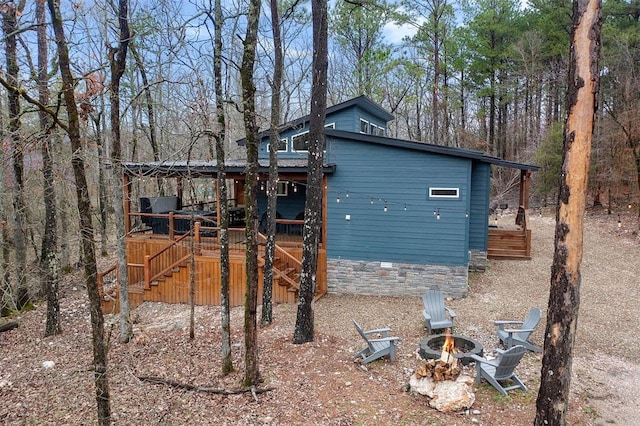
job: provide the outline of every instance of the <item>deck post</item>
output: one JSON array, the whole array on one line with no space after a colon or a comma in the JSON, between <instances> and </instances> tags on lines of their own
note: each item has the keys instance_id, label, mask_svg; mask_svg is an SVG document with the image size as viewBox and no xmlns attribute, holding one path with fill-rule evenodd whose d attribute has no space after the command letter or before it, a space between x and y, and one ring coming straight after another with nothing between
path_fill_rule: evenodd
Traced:
<instances>
[{"instance_id":1,"label":"deck post","mask_svg":"<svg viewBox=\"0 0 640 426\"><path fill-rule=\"evenodd\" d=\"M195 246L195 254L197 255L201 255L201 244L200 232L201 222L197 221L196 221L194 225L194 235L191 237L194 238Z\"/></svg>"},{"instance_id":2,"label":"deck post","mask_svg":"<svg viewBox=\"0 0 640 426\"><path fill-rule=\"evenodd\" d=\"M145 255L144 258L144 288L146 289L150 289L150 272L151 274L150 267L150 255Z\"/></svg>"},{"instance_id":3,"label":"deck post","mask_svg":"<svg viewBox=\"0 0 640 426\"><path fill-rule=\"evenodd\" d=\"M169 214L168 223L168 227L169 237L172 241L174 238L175 229L174 224L174 212L170 210Z\"/></svg>"}]
</instances>

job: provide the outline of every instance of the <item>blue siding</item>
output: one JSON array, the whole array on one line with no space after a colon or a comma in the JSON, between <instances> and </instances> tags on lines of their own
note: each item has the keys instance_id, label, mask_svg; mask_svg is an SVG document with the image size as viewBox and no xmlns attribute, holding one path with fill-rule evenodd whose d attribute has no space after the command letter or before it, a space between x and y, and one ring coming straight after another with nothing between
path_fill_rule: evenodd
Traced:
<instances>
[{"instance_id":1,"label":"blue siding","mask_svg":"<svg viewBox=\"0 0 640 426\"><path fill-rule=\"evenodd\" d=\"M476 249L486 251L488 246L488 221L490 194L490 177L491 167L488 163L474 162L472 174L471 187L471 197L469 243L470 249Z\"/></svg>"},{"instance_id":2,"label":"blue siding","mask_svg":"<svg viewBox=\"0 0 640 426\"><path fill-rule=\"evenodd\" d=\"M285 219L295 219L297 214L304 211L306 192L305 182L302 184L297 184L297 191L294 192L291 181L289 182L288 195L286 196L277 196L277 212ZM257 194L258 212L258 219L260 220L267 209L267 197L265 191L259 189Z\"/></svg>"},{"instance_id":3,"label":"blue siding","mask_svg":"<svg viewBox=\"0 0 640 426\"><path fill-rule=\"evenodd\" d=\"M370 112L358 107L354 107L347 109L338 111L327 116L325 121L326 125L333 124L335 129L349 131L360 133L360 119L363 118L369 123L385 128L385 133L388 124ZM278 157L284 159L291 159L306 158L306 152L298 152L292 151L292 136L302 133L307 132L309 128L309 123L305 122L300 128L286 130L279 135L281 139L287 139L288 148L286 152L282 151L278 152ZM259 146L259 158L268 158L269 154L268 149L269 140L266 136L262 140Z\"/></svg>"},{"instance_id":4,"label":"blue siding","mask_svg":"<svg viewBox=\"0 0 640 426\"><path fill-rule=\"evenodd\" d=\"M468 261L468 228L469 196L471 177L471 161L467 159L438 155L352 141L330 140L327 155L327 161L338 165L335 173L329 177L327 240L328 257L356 260L368 260L441 265L466 265ZM428 187L455 187L460 189L460 197L456 199L428 199ZM435 217L434 210L440 210L440 220ZM386 200L387 212L383 212ZM344 218L350 214L350 221Z\"/></svg>"}]
</instances>

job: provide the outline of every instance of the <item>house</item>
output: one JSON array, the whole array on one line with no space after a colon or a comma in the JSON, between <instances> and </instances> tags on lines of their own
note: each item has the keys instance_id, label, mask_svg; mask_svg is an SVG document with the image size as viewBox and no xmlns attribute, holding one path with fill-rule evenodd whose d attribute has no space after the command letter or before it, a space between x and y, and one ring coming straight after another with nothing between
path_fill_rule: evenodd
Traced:
<instances>
[{"instance_id":1,"label":"house","mask_svg":"<svg viewBox=\"0 0 640 426\"><path fill-rule=\"evenodd\" d=\"M322 228L316 294L320 296L326 292L385 295L419 295L428 289L439 288L448 296L458 297L466 294L469 269L484 269L488 257L529 258L531 232L526 226L529 178L536 166L505 161L477 151L421 143L388 137L387 125L394 117L364 95L327 108L325 129L326 139L323 173ZM215 161L125 163L125 200L129 277L134 289L130 299L184 302L188 300L186 277L195 275L197 303L219 304L219 263L217 221L220 210L210 189L208 200L191 200L191 207L183 199L183 183L202 178L215 185L217 170ZM304 206L306 194L307 152L309 120L307 115L281 126L278 152L277 251L275 303L294 302L299 283ZM505 229L491 228L489 203L491 166L520 169L520 225ZM233 197L231 238L232 260L232 305L241 304L244 291L243 212L244 160L226 161L226 174ZM141 196L138 211L132 208L132 181L152 177L176 178L176 195L170 200ZM264 229L266 217L269 144L268 132L262 132L259 149L260 179L258 198L260 229ZM196 273L190 276L188 241L191 227L195 227ZM108 308L118 307L114 289L103 283L105 299L111 297ZM108 273L102 273L99 278L108 282ZM205 208L211 198L212 208Z\"/></svg>"},{"instance_id":2,"label":"house","mask_svg":"<svg viewBox=\"0 0 640 426\"><path fill-rule=\"evenodd\" d=\"M440 146L392 138L387 135L387 124L394 117L363 95L327 109L325 163L332 170L326 176L325 218L327 288L328 292L391 295L421 295L426 289L439 288L452 297L466 294L469 268L484 269L489 249L489 206L491 165L521 169L521 204L526 211L528 199L528 178L536 166L505 161L477 151ZM303 117L281 127L278 157L280 162L305 160L309 117ZM280 183L282 190L278 199L278 211L285 218L291 218L303 211L304 197L301 190L292 194L291 188L301 187L302 183L280 172ZM530 229L506 229L502 235L496 228L493 233L498 247L501 240L520 240L520 253L511 246L508 257L530 257ZM259 149L259 158L267 160L269 151L268 133L264 132ZM261 211L266 210L266 196L259 201ZM496 257L501 254L496 246Z\"/></svg>"}]
</instances>

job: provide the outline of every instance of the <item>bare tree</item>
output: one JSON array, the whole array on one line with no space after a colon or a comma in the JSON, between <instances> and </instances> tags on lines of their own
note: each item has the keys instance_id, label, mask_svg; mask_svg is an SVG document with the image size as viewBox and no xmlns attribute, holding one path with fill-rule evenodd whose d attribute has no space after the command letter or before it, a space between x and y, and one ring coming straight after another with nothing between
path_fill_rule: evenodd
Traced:
<instances>
[{"instance_id":1,"label":"bare tree","mask_svg":"<svg viewBox=\"0 0 640 426\"><path fill-rule=\"evenodd\" d=\"M13 303L13 309L20 310L29 302L26 273L27 251L27 234L26 211L24 189L24 148L22 139L20 135L21 117L20 97L18 80L19 68L17 57L17 38L18 26L17 17L21 14L25 4L24 0L16 3L5 3L2 8L2 24L5 40L6 73L10 87L7 87L8 111L8 136L11 142L11 152L13 171L13 193L14 227L13 237L15 282L12 293Z\"/></svg>"},{"instance_id":2,"label":"bare tree","mask_svg":"<svg viewBox=\"0 0 640 426\"><path fill-rule=\"evenodd\" d=\"M99 425L109 425L111 421L110 399L107 372L107 354L104 336L104 322L97 282L97 268L93 235L93 227L91 219L91 205L85 170L84 157L84 148L81 140L78 111L74 91L75 80L71 70L69 52L60 11L60 5L58 0L47 0L56 42L59 67L62 78L62 90L67 116L67 123L66 128L73 152L71 161L76 185L77 202L80 222L80 227L82 262L85 282L89 300L92 331L94 379L96 395L98 421Z\"/></svg>"},{"instance_id":3,"label":"bare tree","mask_svg":"<svg viewBox=\"0 0 640 426\"><path fill-rule=\"evenodd\" d=\"M267 187L268 202L267 209L267 238L265 250L264 280L262 302L262 316L261 321L262 325L269 325L272 321L273 266L275 257L276 233L277 203L278 160L279 134L278 127L280 123L281 109L281 92L283 76L283 54L279 13L277 0L270 0L271 12L271 26L273 38L274 58L274 65L273 78L271 82L271 110L270 131L269 176Z\"/></svg>"},{"instance_id":4,"label":"bare tree","mask_svg":"<svg viewBox=\"0 0 640 426\"><path fill-rule=\"evenodd\" d=\"M580 269L583 245L583 224L591 148L596 110L599 76L598 64L600 49L601 20L601 0L574 0L573 28L572 28L567 100L567 118L565 124L563 162L556 214L555 248L552 270L540 388L537 399L536 425L565 425L568 406L574 342L575 338L580 300L581 273Z\"/></svg>"},{"instance_id":5,"label":"bare tree","mask_svg":"<svg viewBox=\"0 0 640 426\"><path fill-rule=\"evenodd\" d=\"M123 195L124 191L123 183L122 150L120 124L120 81L125 70L127 52L130 39L128 16L128 0L119 0L117 8L118 20L120 26L118 48L110 47L108 52L111 70L110 101L111 105L110 114L112 137L111 155L113 175L113 198L117 243L119 299L120 307L120 342L127 342L132 338L133 334L129 303L129 289L126 244L126 238Z\"/></svg>"},{"instance_id":6,"label":"bare tree","mask_svg":"<svg viewBox=\"0 0 640 426\"><path fill-rule=\"evenodd\" d=\"M258 168L258 128L256 118L254 74L254 70L260 9L260 0L251 0L249 4L249 12L247 18L247 27L244 42L244 51L240 73L242 84L242 97L244 124L246 136L247 164L245 173L246 245L246 292L244 306L245 361L245 373L243 382L245 386L254 386L258 384L260 377L258 359L257 332L257 307L258 273L257 257L258 253L257 240L257 200L256 196Z\"/></svg>"},{"instance_id":7,"label":"bare tree","mask_svg":"<svg viewBox=\"0 0 640 426\"><path fill-rule=\"evenodd\" d=\"M43 168L45 216L44 231L41 247L41 281L47 300L47 315L45 329L45 336L55 335L61 332L58 278L59 264L57 245L57 220L55 187L52 152L52 136L53 121L47 112L39 110L40 127L42 134L41 149ZM48 105L50 96L49 90L48 61L48 44L46 18L46 9L45 0L37 0L36 9L38 52L37 79L39 95L39 102L43 105Z\"/></svg>"},{"instance_id":8,"label":"bare tree","mask_svg":"<svg viewBox=\"0 0 640 426\"><path fill-rule=\"evenodd\" d=\"M216 103L217 129L214 133L216 141L217 179L217 202L219 207L220 217L219 225L220 229L221 295L221 336L222 374L226 375L234 370L232 359L230 335L231 337L230 322L230 272L228 228L229 224L228 205L228 198L226 182L225 163L226 117L223 99L222 61L222 26L223 18L221 0L215 0L213 23L214 23L214 72Z\"/></svg>"},{"instance_id":9,"label":"bare tree","mask_svg":"<svg viewBox=\"0 0 640 426\"><path fill-rule=\"evenodd\" d=\"M321 234L322 218L322 183L323 179L322 170L324 159L323 153L325 145L324 125L326 116L327 92L327 63L328 59L327 32L327 0L312 0L313 32L313 68L310 124L309 131L308 164L307 189L304 215L302 269L296 323L294 333L293 342L299 344L314 341L314 314L312 305L315 294L317 271L318 249Z\"/></svg>"}]
</instances>

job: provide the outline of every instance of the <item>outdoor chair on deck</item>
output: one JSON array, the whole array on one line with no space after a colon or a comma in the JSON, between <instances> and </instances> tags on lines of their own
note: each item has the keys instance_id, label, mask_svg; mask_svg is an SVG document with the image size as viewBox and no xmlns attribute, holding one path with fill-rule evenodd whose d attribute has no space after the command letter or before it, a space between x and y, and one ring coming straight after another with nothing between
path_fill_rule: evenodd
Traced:
<instances>
[{"instance_id":1,"label":"outdoor chair on deck","mask_svg":"<svg viewBox=\"0 0 640 426\"><path fill-rule=\"evenodd\" d=\"M355 356L360 359L362 364L366 364L381 357L388 355L391 361L395 361L395 352L397 347L396 344L402 340L398 337L388 337L389 328L374 329L365 331L354 319L353 322L358 332L367 343L367 347L358 352ZM373 336L377 334L381 336L377 338Z\"/></svg>"},{"instance_id":2,"label":"outdoor chair on deck","mask_svg":"<svg viewBox=\"0 0 640 426\"><path fill-rule=\"evenodd\" d=\"M455 312L451 309L445 306L444 302L444 298L441 292L437 290L430 290L422 295L424 308L423 313L428 333L431 334L432 330L437 329L453 328L453 321L456 316Z\"/></svg>"},{"instance_id":3,"label":"outdoor chair on deck","mask_svg":"<svg viewBox=\"0 0 640 426\"><path fill-rule=\"evenodd\" d=\"M540 308L534 307L529 312L524 321L498 320L493 323L498 326L497 335L502 343L506 346L507 349L515 345L521 345L530 350L538 353L542 352L542 348L538 347L528 339L541 319L541 312ZM520 326L517 328L504 328L508 325Z\"/></svg>"},{"instance_id":4,"label":"outdoor chair on deck","mask_svg":"<svg viewBox=\"0 0 640 426\"><path fill-rule=\"evenodd\" d=\"M475 383L480 383L483 377L503 395L506 396L508 391L516 389L521 389L526 392L528 390L526 386L515 374L515 369L520 362L526 351L524 346L518 345L506 350L495 350L498 354L498 358L494 360L488 360L473 354L470 356L475 360L477 373ZM499 382L507 380L513 381L513 385L508 386L504 386Z\"/></svg>"}]
</instances>

